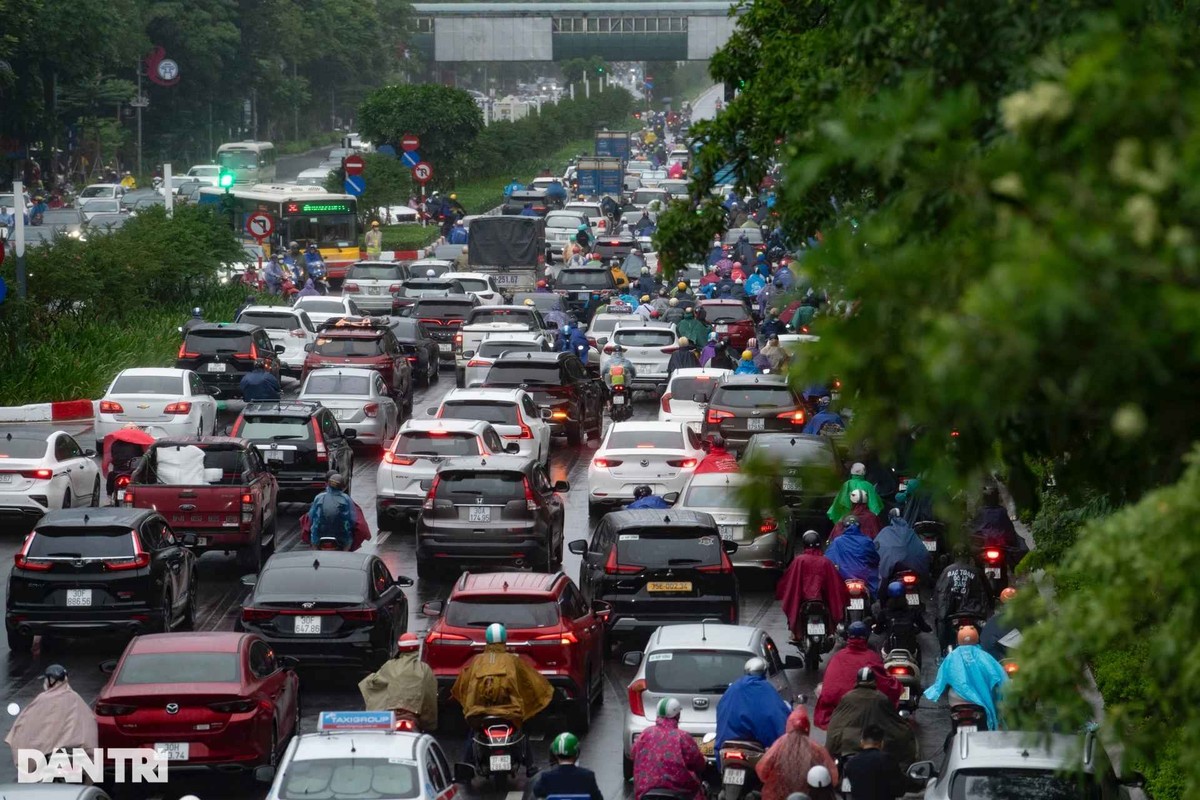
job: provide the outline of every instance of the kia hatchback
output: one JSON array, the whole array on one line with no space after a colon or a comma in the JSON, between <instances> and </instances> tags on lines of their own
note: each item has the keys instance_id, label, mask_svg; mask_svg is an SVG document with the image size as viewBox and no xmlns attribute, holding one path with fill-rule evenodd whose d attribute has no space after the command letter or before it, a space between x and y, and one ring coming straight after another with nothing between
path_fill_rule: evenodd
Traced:
<instances>
[{"instance_id":1,"label":"kia hatchback","mask_svg":"<svg viewBox=\"0 0 1200 800\"><path fill-rule=\"evenodd\" d=\"M668 380L668 365L671 357L678 349L675 328L648 326L643 327L623 326L614 331L610 340L604 347L601 368L602 373L606 363L610 361L616 345L622 346L625 350L624 357L633 364L634 373L631 385L634 389L656 390L666 385Z\"/></svg>"},{"instance_id":2,"label":"kia hatchback","mask_svg":"<svg viewBox=\"0 0 1200 800\"><path fill-rule=\"evenodd\" d=\"M731 372L726 369L703 368L678 368L670 377L666 390L660 399L660 409L658 413L658 419L660 423L686 422L698 429L705 415L705 407L711 398L713 392Z\"/></svg>"},{"instance_id":3,"label":"kia hatchback","mask_svg":"<svg viewBox=\"0 0 1200 800\"><path fill-rule=\"evenodd\" d=\"M765 432L782 432L801 433L807 419L802 397L788 384L786 377L775 375L735 375L728 377L713 393L705 414L702 432L705 438L717 432L724 438L727 448L741 450L755 434Z\"/></svg>"}]
</instances>

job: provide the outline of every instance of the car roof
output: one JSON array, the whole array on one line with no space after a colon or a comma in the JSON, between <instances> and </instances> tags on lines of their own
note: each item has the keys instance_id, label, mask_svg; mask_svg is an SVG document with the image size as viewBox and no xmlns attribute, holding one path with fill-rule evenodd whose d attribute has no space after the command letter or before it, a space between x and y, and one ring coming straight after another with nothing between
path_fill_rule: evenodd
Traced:
<instances>
[{"instance_id":1,"label":"car roof","mask_svg":"<svg viewBox=\"0 0 1200 800\"><path fill-rule=\"evenodd\" d=\"M41 517L36 526L37 528L54 527L82 527L91 526L106 527L139 525L145 518L158 514L154 509L145 509L107 506L86 508L53 510Z\"/></svg>"},{"instance_id":2,"label":"car roof","mask_svg":"<svg viewBox=\"0 0 1200 800\"><path fill-rule=\"evenodd\" d=\"M630 510L626 509L607 513L602 519L601 524L617 528L649 527L660 528L682 528L702 526L716 529L715 519L709 513L703 512L669 509L642 509Z\"/></svg>"},{"instance_id":3,"label":"car roof","mask_svg":"<svg viewBox=\"0 0 1200 800\"><path fill-rule=\"evenodd\" d=\"M518 388L495 387L495 388L454 389L443 398L443 402L456 401L474 401L483 400L495 402L503 401L520 402L520 395L525 391Z\"/></svg>"},{"instance_id":4,"label":"car roof","mask_svg":"<svg viewBox=\"0 0 1200 800\"><path fill-rule=\"evenodd\" d=\"M328 375L335 374L341 376L370 378L379 372L376 370L367 368L350 366L336 366L332 367L324 367L311 370L306 377L305 380L314 375Z\"/></svg>"},{"instance_id":5,"label":"car roof","mask_svg":"<svg viewBox=\"0 0 1200 800\"><path fill-rule=\"evenodd\" d=\"M697 368L681 368L677 369L672 374L670 380L674 380L677 378L685 378L703 376L707 376L715 378L726 376L731 374L731 370L708 367L699 367Z\"/></svg>"},{"instance_id":6,"label":"car roof","mask_svg":"<svg viewBox=\"0 0 1200 800\"><path fill-rule=\"evenodd\" d=\"M1045 734L1025 731L981 731L974 733L959 733L950 749L948 770L996 767L1054 770L1062 769L1066 765L1079 765L1083 740L1080 736L1063 734L1050 734L1048 738Z\"/></svg>"},{"instance_id":7,"label":"car roof","mask_svg":"<svg viewBox=\"0 0 1200 800\"><path fill-rule=\"evenodd\" d=\"M786 386L788 383L786 376L774 374L731 374L722 384L723 388L760 384L774 386Z\"/></svg>"},{"instance_id":8,"label":"car roof","mask_svg":"<svg viewBox=\"0 0 1200 800\"><path fill-rule=\"evenodd\" d=\"M399 432L401 434L412 432L446 431L451 433L466 432L479 434L492 427L492 423L481 420L455 419L429 419L421 420L411 419L404 422Z\"/></svg>"},{"instance_id":9,"label":"car roof","mask_svg":"<svg viewBox=\"0 0 1200 800\"><path fill-rule=\"evenodd\" d=\"M325 759L378 758L400 759L412 762L413 767L418 767L417 760L419 743L429 735L398 731L394 732L371 730L350 730L346 731L306 733L299 736L292 757L292 762Z\"/></svg>"},{"instance_id":10,"label":"car roof","mask_svg":"<svg viewBox=\"0 0 1200 800\"><path fill-rule=\"evenodd\" d=\"M524 472L536 461L532 456L513 455L489 455L485 456L464 456L448 458L440 464L439 471L472 471L487 472L491 471Z\"/></svg>"},{"instance_id":11,"label":"car roof","mask_svg":"<svg viewBox=\"0 0 1200 800\"><path fill-rule=\"evenodd\" d=\"M445 273L440 277L447 279L471 279L490 280L493 276L486 273L476 272L455 271Z\"/></svg>"},{"instance_id":12,"label":"car roof","mask_svg":"<svg viewBox=\"0 0 1200 800\"><path fill-rule=\"evenodd\" d=\"M118 377L123 376L143 376L166 377L183 377L189 370L175 368L155 367L143 367L141 368L127 368L118 373Z\"/></svg>"},{"instance_id":13,"label":"car roof","mask_svg":"<svg viewBox=\"0 0 1200 800\"><path fill-rule=\"evenodd\" d=\"M508 572L463 573L455 584L450 598L484 595L492 596L510 591L520 595L539 594L552 595L554 587L565 575L561 572L554 573Z\"/></svg>"},{"instance_id":14,"label":"car roof","mask_svg":"<svg viewBox=\"0 0 1200 800\"><path fill-rule=\"evenodd\" d=\"M318 334L320 338L376 339L384 336L386 330L391 328L382 328L351 326L346 327L322 327Z\"/></svg>"},{"instance_id":15,"label":"car roof","mask_svg":"<svg viewBox=\"0 0 1200 800\"><path fill-rule=\"evenodd\" d=\"M666 625L657 629L648 642L648 650L673 648L749 650L756 638L762 634L762 629L753 626L701 623Z\"/></svg>"},{"instance_id":16,"label":"car roof","mask_svg":"<svg viewBox=\"0 0 1200 800\"><path fill-rule=\"evenodd\" d=\"M135 637L128 646L126 653L130 654L200 652L238 652L244 640L250 635L245 633L221 631L209 631L207 632L178 632L142 635Z\"/></svg>"},{"instance_id":17,"label":"car roof","mask_svg":"<svg viewBox=\"0 0 1200 800\"><path fill-rule=\"evenodd\" d=\"M501 356L496 363L520 360L533 364L557 364L562 358L572 354L560 352L527 352L523 353L514 353Z\"/></svg>"},{"instance_id":18,"label":"car roof","mask_svg":"<svg viewBox=\"0 0 1200 800\"><path fill-rule=\"evenodd\" d=\"M656 420L652 421L631 421L614 422L609 426L609 430L614 432L629 431L660 431L665 429L674 432L679 432L685 423L664 423Z\"/></svg>"},{"instance_id":19,"label":"car roof","mask_svg":"<svg viewBox=\"0 0 1200 800\"><path fill-rule=\"evenodd\" d=\"M313 564L319 562L322 567L343 569L362 570L373 557L372 553L361 551L346 552L342 551L315 551L305 549L276 553L270 556L263 568L291 568L302 567L313 568Z\"/></svg>"},{"instance_id":20,"label":"car roof","mask_svg":"<svg viewBox=\"0 0 1200 800\"><path fill-rule=\"evenodd\" d=\"M253 305L242 309L239 313L239 318L242 314L251 313L267 313L283 315L295 316L299 310L289 306L265 305Z\"/></svg>"},{"instance_id":21,"label":"car roof","mask_svg":"<svg viewBox=\"0 0 1200 800\"><path fill-rule=\"evenodd\" d=\"M321 301L329 301L336 302L344 306L348 298L336 295L314 295L316 296L300 297L296 298L293 302L293 307Z\"/></svg>"},{"instance_id":22,"label":"car roof","mask_svg":"<svg viewBox=\"0 0 1200 800\"><path fill-rule=\"evenodd\" d=\"M188 334L228 330L249 334L257 330L262 330L260 326L251 324L231 322L223 322L219 323L201 323L194 326L188 330Z\"/></svg>"},{"instance_id":23,"label":"car roof","mask_svg":"<svg viewBox=\"0 0 1200 800\"><path fill-rule=\"evenodd\" d=\"M306 401L294 400L292 401L270 401L246 403L242 413L259 415L274 414L287 417L302 417L310 416L318 412L323 406L317 401Z\"/></svg>"}]
</instances>

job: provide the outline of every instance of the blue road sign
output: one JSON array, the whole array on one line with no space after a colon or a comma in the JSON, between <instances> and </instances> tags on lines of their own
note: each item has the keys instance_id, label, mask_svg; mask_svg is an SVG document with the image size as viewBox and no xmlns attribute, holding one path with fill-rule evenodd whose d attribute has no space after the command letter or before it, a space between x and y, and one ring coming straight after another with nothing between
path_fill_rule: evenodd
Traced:
<instances>
[{"instance_id":1,"label":"blue road sign","mask_svg":"<svg viewBox=\"0 0 1200 800\"><path fill-rule=\"evenodd\" d=\"M380 145L375 151L379 154L394 157L396 156L396 151L394 147L389 144Z\"/></svg>"},{"instance_id":2,"label":"blue road sign","mask_svg":"<svg viewBox=\"0 0 1200 800\"><path fill-rule=\"evenodd\" d=\"M405 151L400 155L400 159L403 164L411 168L415 166L422 161L420 154L414 150L412 151Z\"/></svg>"},{"instance_id":3,"label":"blue road sign","mask_svg":"<svg viewBox=\"0 0 1200 800\"><path fill-rule=\"evenodd\" d=\"M0 303L3 303L6 298L7 294L7 287L6 283L3 278L0 278Z\"/></svg>"},{"instance_id":4,"label":"blue road sign","mask_svg":"<svg viewBox=\"0 0 1200 800\"><path fill-rule=\"evenodd\" d=\"M344 188L347 194L355 196L361 196L365 189L365 179L361 176L346 176L344 180Z\"/></svg>"},{"instance_id":5,"label":"blue road sign","mask_svg":"<svg viewBox=\"0 0 1200 800\"><path fill-rule=\"evenodd\" d=\"M644 89L651 90L655 87L654 86L653 80L648 79L643 82Z\"/></svg>"}]
</instances>

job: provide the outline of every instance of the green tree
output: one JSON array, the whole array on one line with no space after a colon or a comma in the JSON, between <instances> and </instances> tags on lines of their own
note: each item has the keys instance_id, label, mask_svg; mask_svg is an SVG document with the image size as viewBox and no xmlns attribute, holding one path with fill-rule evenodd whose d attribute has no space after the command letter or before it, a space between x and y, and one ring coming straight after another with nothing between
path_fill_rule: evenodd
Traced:
<instances>
[{"instance_id":1,"label":"green tree","mask_svg":"<svg viewBox=\"0 0 1200 800\"><path fill-rule=\"evenodd\" d=\"M376 153L363 155L364 163L363 176L365 183L365 189L358 202L359 214L363 222L380 218L379 209L394 205L405 205L414 192L410 169L402 164L398 158ZM326 181L326 189L331 192L338 193L344 192L344 176L342 170L334 170Z\"/></svg>"},{"instance_id":2,"label":"green tree","mask_svg":"<svg viewBox=\"0 0 1200 800\"><path fill-rule=\"evenodd\" d=\"M585 77L590 81L595 81L600 74L608 75L611 71L606 61L599 56L594 55L589 57L568 59L559 62L559 67L566 83L580 83Z\"/></svg>"},{"instance_id":3,"label":"green tree","mask_svg":"<svg viewBox=\"0 0 1200 800\"><path fill-rule=\"evenodd\" d=\"M390 144L399 151L400 140L407 132L420 136L422 157L435 168L435 181L447 186L465 163L465 157L483 126L482 112L469 93L455 88L433 84L386 86L373 92L365 98L358 111L359 131L369 140L377 144Z\"/></svg>"}]
</instances>

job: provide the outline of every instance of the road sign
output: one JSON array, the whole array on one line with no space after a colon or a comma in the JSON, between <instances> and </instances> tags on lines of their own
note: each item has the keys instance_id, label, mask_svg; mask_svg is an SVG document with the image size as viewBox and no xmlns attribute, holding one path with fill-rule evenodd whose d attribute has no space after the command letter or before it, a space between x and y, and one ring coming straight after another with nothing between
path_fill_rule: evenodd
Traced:
<instances>
[{"instance_id":1,"label":"road sign","mask_svg":"<svg viewBox=\"0 0 1200 800\"><path fill-rule=\"evenodd\" d=\"M5 281L0 277L0 303L3 303L7 296L7 286ZM2 256L2 248L0 248L0 256Z\"/></svg>"},{"instance_id":2,"label":"road sign","mask_svg":"<svg viewBox=\"0 0 1200 800\"><path fill-rule=\"evenodd\" d=\"M414 179L418 182L423 184L427 182L432 178L433 172L432 166L425 162L421 162L414 165L411 172Z\"/></svg>"},{"instance_id":3,"label":"road sign","mask_svg":"<svg viewBox=\"0 0 1200 800\"><path fill-rule=\"evenodd\" d=\"M402 150L409 152L417 150L420 145L420 138L413 134L404 134L400 142Z\"/></svg>"},{"instance_id":4,"label":"road sign","mask_svg":"<svg viewBox=\"0 0 1200 800\"><path fill-rule=\"evenodd\" d=\"M652 90L654 86L653 78L650 76L646 76L643 81L643 85L645 89Z\"/></svg>"},{"instance_id":5,"label":"road sign","mask_svg":"<svg viewBox=\"0 0 1200 800\"><path fill-rule=\"evenodd\" d=\"M245 224L245 228L252 238L256 239L260 243L271 235L274 229L274 222L272 217L265 213L261 212L257 212L248 216Z\"/></svg>"},{"instance_id":6,"label":"road sign","mask_svg":"<svg viewBox=\"0 0 1200 800\"><path fill-rule=\"evenodd\" d=\"M400 159L405 166L414 167L422 161L420 154L414 150L409 150L401 154Z\"/></svg>"},{"instance_id":7,"label":"road sign","mask_svg":"<svg viewBox=\"0 0 1200 800\"><path fill-rule=\"evenodd\" d=\"M357 197L362 195L365 190L365 179L360 175L347 175L344 181L344 188L346 193Z\"/></svg>"},{"instance_id":8,"label":"road sign","mask_svg":"<svg viewBox=\"0 0 1200 800\"><path fill-rule=\"evenodd\" d=\"M358 155L350 155L345 158L343 164L346 176L358 176L362 174L364 167L364 161L362 157Z\"/></svg>"}]
</instances>

